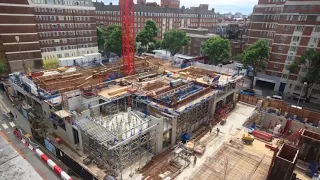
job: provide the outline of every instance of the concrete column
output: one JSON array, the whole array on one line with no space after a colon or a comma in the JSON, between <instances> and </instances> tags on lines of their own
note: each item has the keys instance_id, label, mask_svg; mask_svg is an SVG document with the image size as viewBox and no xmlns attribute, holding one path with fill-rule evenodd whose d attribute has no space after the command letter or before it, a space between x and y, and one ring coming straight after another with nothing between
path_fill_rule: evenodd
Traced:
<instances>
[{"instance_id":1,"label":"concrete column","mask_svg":"<svg viewBox=\"0 0 320 180\"><path fill-rule=\"evenodd\" d=\"M73 128L77 130L79 139L79 148L83 153L83 143L82 134L80 130L75 126L72 126Z\"/></svg>"},{"instance_id":2,"label":"concrete column","mask_svg":"<svg viewBox=\"0 0 320 180\"><path fill-rule=\"evenodd\" d=\"M212 99L211 99L209 103L210 103L209 106L209 114L210 118L213 118L214 116L216 105L215 98L214 98Z\"/></svg>"},{"instance_id":3,"label":"concrete column","mask_svg":"<svg viewBox=\"0 0 320 180\"><path fill-rule=\"evenodd\" d=\"M156 142L156 153L158 153L162 151L163 137L163 130L164 126L163 124L163 120L161 117L158 121L158 125L156 131L156 138L155 136Z\"/></svg>"},{"instance_id":4,"label":"concrete column","mask_svg":"<svg viewBox=\"0 0 320 180\"><path fill-rule=\"evenodd\" d=\"M171 139L171 144L172 146L176 144L177 130L177 118L173 118L175 119L172 119L172 124Z\"/></svg>"},{"instance_id":5,"label":"concrete column","mask_svg":"<svg viewBox=\"0 0 320 180\"><path fill-rule=\"evenodd\" d=\"M64 121L65 123L66 135L69 142L69 143L73 145L74 143L74 139L72 125L68 122L65 120Z\"/></svg>"}]
</instances>

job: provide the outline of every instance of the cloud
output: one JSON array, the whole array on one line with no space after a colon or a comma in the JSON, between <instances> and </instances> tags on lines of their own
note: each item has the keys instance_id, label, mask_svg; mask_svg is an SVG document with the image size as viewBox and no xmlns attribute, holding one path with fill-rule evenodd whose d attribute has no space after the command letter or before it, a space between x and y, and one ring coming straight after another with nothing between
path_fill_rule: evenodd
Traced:
<instances>
[{"instance_id":1,"label":"cloud","mask_svg":"<svg viewBox=\"0 0 320 180\"><path fill-rule=\"evenodd\" d=\"M209 4L209 9L214 8L216 12L225 13L232 12L233 14L236 12L240 12L243 14L247 14L245 15L252 13L253 7L254 5L258 3L258 0L202 0L198 1L194 0L180 0L180 5L182 6L183 5L187 7L198 7L200 3L201 4ZM106 3L108 3L112 2L113 4L117 4L119 0L102 0ZM157 2L159 5L161 0L147 0L147 2ZM98 0L98 1L102 1L100 0ZM133 1L136 2L136 0Z\"/></svg>"}]
</instances>

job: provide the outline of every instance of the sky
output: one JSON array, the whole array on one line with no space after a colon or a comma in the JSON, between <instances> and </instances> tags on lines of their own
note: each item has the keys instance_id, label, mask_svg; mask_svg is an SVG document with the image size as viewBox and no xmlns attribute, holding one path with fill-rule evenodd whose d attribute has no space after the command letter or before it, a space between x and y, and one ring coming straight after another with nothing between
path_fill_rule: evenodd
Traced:
<instances>
[{"instance_id":1,"label":"sky","mask_svg":"<svg viewBox=\"0 0 320 180\"><path fill-rule=\"evenodd\" d=\"M184 5L186 8L189 7L193 6L198 7L200 3L201 4L209 4L209 9L214 8L215 8L215 12L224 13L232 12L234 14L235 12L239 12L245 15L251 14L253 9L253 6L257 4L259 0L197 0L180 0L180 6ZM111 1L113 4L117 4L118 0L102 0L106 5L107 3L108 5ZM156 2L160 5L160 0L147 0L147 2ZM102 1L100 0L98 0L98 1ZM133 1L136 2L136 0Z\"/></svg>"}]
</instances>

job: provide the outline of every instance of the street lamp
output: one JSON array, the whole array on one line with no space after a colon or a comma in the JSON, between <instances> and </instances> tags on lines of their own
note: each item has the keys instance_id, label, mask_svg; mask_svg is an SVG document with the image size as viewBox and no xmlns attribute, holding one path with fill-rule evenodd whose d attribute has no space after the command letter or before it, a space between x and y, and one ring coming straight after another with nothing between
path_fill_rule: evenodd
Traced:
<instances>
[{"instance_id":1,"label":"street lamp","mask_svg":"<svg viewBox=\"0 0 320 180\"><path fill-rule=\"evenodd\" d=\"M307 82L305 82L304 81L303 86L300 93L299 98L297 102L297 106L298 106L301 96L302 92L304 89L305 85L307 85Z\"/></svg>"}]
</instances>

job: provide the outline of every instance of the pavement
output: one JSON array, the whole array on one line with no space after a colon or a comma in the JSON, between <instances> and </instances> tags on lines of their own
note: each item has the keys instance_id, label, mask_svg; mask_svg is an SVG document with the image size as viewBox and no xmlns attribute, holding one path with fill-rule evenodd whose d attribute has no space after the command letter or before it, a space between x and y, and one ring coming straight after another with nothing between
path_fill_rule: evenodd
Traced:
<instances>
[{"instance_id":1,"label":"pavement","mask_svg":"<svg viewBox=\"0 0 320 180\"><path fill-rule=\"evenodd\" d=\"M15 149L16 147L12 145L10 141L3 132L0 132L0 179L4 180L15 179L26 179L39 180L43 179L25 159L23 155L19 150Z\"/></svg>"},{"instance_id":2,"label":"pavement","mask_svg":"<svg viewBox=\"0 0 320 180\"><path fill-rule=\"evenodd\" d=\"M43 179L50 180L58 180L61 178L57 175L56 175L54 171L49 168L46 163L45 163L37 156L35 152L32 151L16 137L13 133L13 128L17 125L18 125L24 129L27 133L31 134L30 126L28 121L15 109L17 108L13 108L5 93L1 91L0 96L0 109L1 113L0 122L0 131L5 134L7 138L25 158L38 173ZM13 121L3 117L2 114L4 112L9 112L7 111L12 111L14 115L14 116L18 117L13 120Z\"/></svg>"}]
</instances>

